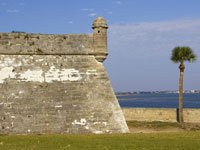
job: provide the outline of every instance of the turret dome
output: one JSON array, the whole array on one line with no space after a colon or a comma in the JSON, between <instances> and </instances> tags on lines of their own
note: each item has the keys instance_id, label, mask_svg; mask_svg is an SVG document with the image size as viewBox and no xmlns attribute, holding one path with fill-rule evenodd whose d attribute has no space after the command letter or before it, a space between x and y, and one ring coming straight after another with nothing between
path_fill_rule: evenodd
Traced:
<instances>
[{"instance_id":1,"label":"turret dome","mask_svg":"<svg viewBox=\"0 0 200 150\"><path fill-rule=\"evenodd\" d=\"M108 28L106 21L103 17L98 17L94 20L92 28L94 28L92 29L100 27L107 28Z\"/></svg>"}]
</instances>

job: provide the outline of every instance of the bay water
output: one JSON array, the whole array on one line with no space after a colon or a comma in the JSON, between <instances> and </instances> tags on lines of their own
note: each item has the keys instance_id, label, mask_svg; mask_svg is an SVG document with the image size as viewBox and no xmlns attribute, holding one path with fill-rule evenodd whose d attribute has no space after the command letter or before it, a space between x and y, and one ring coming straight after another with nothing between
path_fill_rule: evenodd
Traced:
<instances>
[{"instance_id":1,"label":"bay water","mask_svg":"<svg viewBox=\"0 0 200 150\"><path fill-rule=\"evenodd\" d=\"M117 96L120 106L122 107L149 108L178 108L178 99L179 95L176 93L148 93L144 94L133 94ZM200 108L200 93L185 93L187 94L183 94L183 107L186 108Z\"/></svg>"}]
</instances>

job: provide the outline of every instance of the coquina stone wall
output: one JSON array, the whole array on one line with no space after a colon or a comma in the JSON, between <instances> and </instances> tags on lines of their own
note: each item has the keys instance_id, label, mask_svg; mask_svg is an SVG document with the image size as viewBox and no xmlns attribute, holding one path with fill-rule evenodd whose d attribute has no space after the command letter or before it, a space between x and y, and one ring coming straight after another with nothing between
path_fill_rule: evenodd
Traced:
<instances>
[{"instance_id":1,"label":"coquina stone wall","mask_svg":"<svg viewBox=\"0 0 200 150\"><path fill-rule=\"evenodd\" d=\"M150 121L150 122L154 121L171 122L177 122L177 109L161 108L122 108L123 112L126 119L126 121ZM193 123L200 123L200 109L185 109L183 110L184 116L184 122Z\"/></svg>"},{"instance_id":2,"label":"coquina stone wall","mask_svg":"<svg viewBox=\"0 0 200 150\"><path fill-rule=\"evenodd\" d=\"M105 19L101 18L97 18L93 24L93 34L87 35L54 35L42 34L16 33L0 33L0 134L22 134L71 133L125 133L129 131L122 112L112 88L107 74L102 62L106 59L107 53L107 27Z\"/></svg>"}]
</instances>

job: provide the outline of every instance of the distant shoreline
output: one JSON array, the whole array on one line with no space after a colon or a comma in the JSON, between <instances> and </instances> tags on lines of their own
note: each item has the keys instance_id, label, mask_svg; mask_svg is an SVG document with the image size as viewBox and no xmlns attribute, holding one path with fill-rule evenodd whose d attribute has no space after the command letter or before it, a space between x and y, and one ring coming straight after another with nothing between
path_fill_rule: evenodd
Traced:
<instances>
[{"instance_id":1,"label":"distant shoreline","mask_svg":"<svg viewBox=\"0 0 200 150\"><path fill-rule=\"evenodd\" d=\"M140 91L138 92L115 92L115 95L118 96L126 96L140 94L179 94L179 92L177 91ZM200 94L200 90L188 90L190 91L187 90L182 93L187 94Z\"/></svg>"}]
</instances>

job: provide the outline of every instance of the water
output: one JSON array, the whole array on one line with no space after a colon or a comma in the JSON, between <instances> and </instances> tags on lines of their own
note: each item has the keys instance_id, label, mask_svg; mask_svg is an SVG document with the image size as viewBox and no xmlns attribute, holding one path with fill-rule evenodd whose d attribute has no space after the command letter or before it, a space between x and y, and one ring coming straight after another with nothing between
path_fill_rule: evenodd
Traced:
<instances>
[{"instance_id":1,"label":"water","mask_svg":"<svg viewBox=\"0 0 200 150\"><path fill-rule=\"evenodd\" d=\"M141 107L150 108L178 108L178 94L164 94L156 93L154 94L135 94L124 96L117 96L119 103L121 107L134 107L143 108ZM183 94L183 107L186 108L200 108L200 94Z\"/></svg>"}]
</instances>

